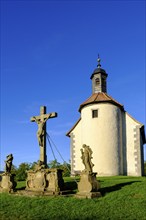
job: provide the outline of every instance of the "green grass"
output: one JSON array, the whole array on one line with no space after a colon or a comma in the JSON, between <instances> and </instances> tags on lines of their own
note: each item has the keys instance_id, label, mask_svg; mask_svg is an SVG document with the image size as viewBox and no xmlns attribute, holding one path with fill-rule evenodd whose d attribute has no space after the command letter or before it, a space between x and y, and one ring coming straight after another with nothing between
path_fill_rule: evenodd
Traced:
<instances>
[{"instance_id":1,"label":"green grass","mask_svg":"<svg viewBox=\"0 0 146 220\"><path fill-rule=\"evenodd\" d=\"M1 193L0 220L15 220L19 219L24 220L65 220L86 219L111 220L146 220L146 177L129 177L119 176L117 177L98 177L101 187L100 192L102 193L102 197L97 199L79 199L72 197L65 197L61 196L57 197L50 197L46 196L42 197L33 197L21 196L10 194ZM76 191L76 183L70 178L65 178L66 186ZM21 189L25 186L25 182L19 182L17 188L17 189Z\"/></svg>"}]
</instances>

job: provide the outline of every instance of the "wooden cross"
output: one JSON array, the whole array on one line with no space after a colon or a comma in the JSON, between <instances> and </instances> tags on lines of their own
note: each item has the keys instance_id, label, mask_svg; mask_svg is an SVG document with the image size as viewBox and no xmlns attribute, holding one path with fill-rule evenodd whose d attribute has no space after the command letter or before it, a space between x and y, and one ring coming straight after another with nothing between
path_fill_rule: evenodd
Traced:
<instances>
[{"instance_id":1,"label":"wooden cross","mask_svg":"<svg viewBox=\"0 0 146 220\"><path fill-rule=\"evenodd\" d=\"M52 118L57 117L57 113L55 112L51 112L53 113L46 114L46 106L41 106L40 109L40 115L38 116L34 116L30 118L31 122L36 122L38 124L37 137L39 143L40 149L40 161L45 165L47 165L47 161L46 148L46 122L47 120Z\"/></svg>"}]
</instances>

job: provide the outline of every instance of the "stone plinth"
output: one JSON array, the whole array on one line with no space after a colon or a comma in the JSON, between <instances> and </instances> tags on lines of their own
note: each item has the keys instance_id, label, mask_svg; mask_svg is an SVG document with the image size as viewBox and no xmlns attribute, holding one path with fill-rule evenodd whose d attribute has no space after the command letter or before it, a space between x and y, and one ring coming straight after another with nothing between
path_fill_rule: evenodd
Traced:
<instances>
[{"instance_id":1,"label":"stone plinth","mask_svg":"<svg viewBox=\"0 0 146 220\"><path fill-rule=\"evenodd\" d=\"M96 174L98 173L88 173L84 171L83 171L80 176L80 182L78 184L78 194L77 192L76 197L81 198L92 198L101 197L101 193L99 191L98 193L98 189L100 188L99 182L96 179Z\"/></svg>"},{"instance_id":2,"label":"stone plinth","mask_svg":"<svg viewBox=\"0 0 146 220\"><path fill-rule=\"evenodd\" d=\"M1 179L0 184L0 192L9 192L9 193L14 191L17 184L14 179L15 175L16 174L6 173L2 173L4 174L0 174Z\"/></svg>"},{"instance_id":3,"label":"stone plinth","mask_svg":"<svg viewBox=\"0 0 146 220\"><path fill-rule=\"evenodd\" d=\"M55 168L53 169L42 169L34 171L35 170L31 170L27 172L26 188L27 191L44 192L49 192L53 194L61 192L64 188L64 181L62 177L62 170L60 169Z\"/></svg>"}]
</instances>

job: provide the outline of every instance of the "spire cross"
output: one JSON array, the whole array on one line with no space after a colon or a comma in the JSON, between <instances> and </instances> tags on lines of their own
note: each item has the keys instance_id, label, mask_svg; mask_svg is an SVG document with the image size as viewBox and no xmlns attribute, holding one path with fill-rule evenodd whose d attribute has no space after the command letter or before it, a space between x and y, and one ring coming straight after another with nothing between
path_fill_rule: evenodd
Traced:
<instances>
[{"instance_id":1,"label":"spire cross","mask_svg":"<svg viewBox=\"0 0 146 220\"><path fill-rule=\"evenodd\" d=\"M40 161L45 165L47 165L47 161L46 148L46 121L51 118L57 117L57 113L55 112L51 112L53 113L46 114L46 108L45 106L41 106L40 109L40 115L38 116L34 116L30 118L31 122L36 122L38 126L37 135L38 142L40 147Z\"/></svg>"},{"instance_id":2,"label":"spire cross","mask_svg":"<svg viewBox=\"0 0 146 220\"><path fill-rule=\"evenodd\" d=\"M98 64L97 67L100 68L101 66L100 62L101 60L99 54L98 55L98 59L97 60Z\"/></svg>"}]
</instances>

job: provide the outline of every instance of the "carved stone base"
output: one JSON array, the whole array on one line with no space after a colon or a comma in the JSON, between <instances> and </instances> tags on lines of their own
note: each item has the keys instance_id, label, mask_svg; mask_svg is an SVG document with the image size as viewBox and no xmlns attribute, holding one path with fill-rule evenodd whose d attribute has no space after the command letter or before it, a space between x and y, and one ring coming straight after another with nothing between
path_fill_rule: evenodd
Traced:
<instances>
[{"instance_id":1,"label":"carved stone base","mask_svg":"<svg viewBox=\"0 0 146 220\"><path fill-rule=\"evenodd\" d=\"M80 199L85 198L93 199L91 198L97 198L101 197L101 193L99 192L93 192L87 193L83 192L85 193L79 193L79 192L74 196L77 198L82 198Z\"/></svg>"},{"instance_id":2,"label":"carved stone base","mask_svg":"<svg viewBox=\"0 0 146 220\"><path fill-rule=\"evenodd\" d=\"M0 174L1 179L0 184L0 192L9 192L9 193L14 191L15 188L17 184L14 179L15 175L16 174L4 173L2 174Z\"/></svg>"},{"instance_id":3,"label":"carved stone base","mask_svg":"<svg viewBox=\"0 0 146 220\"><path fill-rule=\"evenodd\" d=\"M27 172L27 173L26 188L27 191L44 192L44 191L51 192L55 193L58 192L62 191L64 188L64 181L62 177L62 171L63 170L54 168L55 169L42 169L35 171L32 170Z\"/></svg>"},{"instance_id":4,"label":"carved stone base","mask_svg":"<svg viewBox=\"0 0 146 220\"><path fill-rule=\"evenodd\" d=\"M79 191L76 195L76 197L81 198L90 198L101 197L101 193L97 191L100 187L99 183L96 179L96 174L98 173L88 173L84 171L83 171L80 176L80 182L78 184L78 191Z\"/></svg>"}]
</instances>

